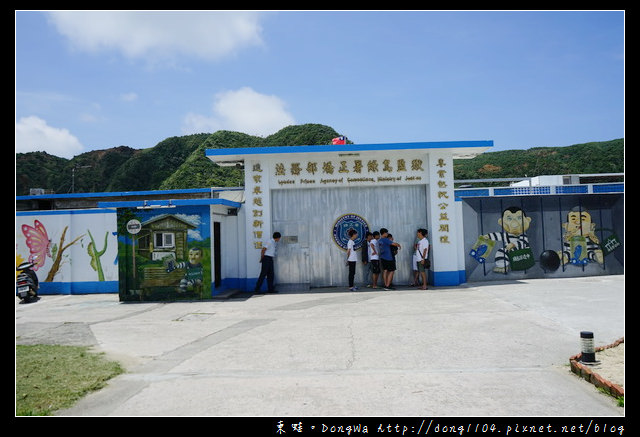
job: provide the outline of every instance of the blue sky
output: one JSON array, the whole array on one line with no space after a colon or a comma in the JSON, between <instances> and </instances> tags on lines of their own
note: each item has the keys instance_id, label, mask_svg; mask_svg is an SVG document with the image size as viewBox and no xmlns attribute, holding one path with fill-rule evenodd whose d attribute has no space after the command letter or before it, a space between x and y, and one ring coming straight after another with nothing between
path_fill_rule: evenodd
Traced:
<instances>
[{"instance_id":1,"label":"blue sky","mask_svg":"<svg viewBox=\"0 0 640 437\"><path fill-rule=\"evenodd\" d=\"M318 123L328 125L357 144L435 141L494 140L493 151L544 146L562 146L624 137L624 11L170 11L166 12L128 11L15 11L15 96L16 152L42 150L68 159L83 152L121 146L148 148L169 137L226 129L265 137L290 124Z\"/></svg>"}]
</instances>

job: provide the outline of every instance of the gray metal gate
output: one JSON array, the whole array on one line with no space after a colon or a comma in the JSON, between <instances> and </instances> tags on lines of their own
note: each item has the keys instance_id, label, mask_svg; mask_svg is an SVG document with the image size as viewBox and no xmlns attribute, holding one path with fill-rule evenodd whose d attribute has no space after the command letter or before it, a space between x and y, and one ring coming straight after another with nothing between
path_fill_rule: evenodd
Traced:
<instances>
[{"instance_id":1,"label":"gray metal gate","mask_svg":"<svg viewBox=\"0 0 640 437\"><path fill-rule=\"evenodd\" d=\"M402 247L397 256L397 270L394 277L394 284L408 284L412 278L411 261L416 230L427 226L426 195L426 185L338 188L322 188L273 190L271 194L272 210L272 229L281 233L283 237L279 245L276 263L276 281L280 290L288 286L305 287L347 286L346 252L334 242L332 234L334 224L339 217L345 214L357 214L366 220L371 231L386 227ZM356 270L356 283L362 286L363 268L359 261Z\"/></svg>"}]
</instances>

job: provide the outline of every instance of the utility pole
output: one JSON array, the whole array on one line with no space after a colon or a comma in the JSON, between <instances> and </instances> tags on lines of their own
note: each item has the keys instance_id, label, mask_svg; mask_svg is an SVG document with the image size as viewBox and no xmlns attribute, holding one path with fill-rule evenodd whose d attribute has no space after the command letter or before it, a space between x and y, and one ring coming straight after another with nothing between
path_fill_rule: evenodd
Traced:
<instances>
[{"instance_id":1,"label":"utility pole","mask_svg":"<svg viewBox=\"0 0 640 437\"><path fill-rule=\"evenodd\" d=\"M78 169L83 168L87 168L92 167L89 165L85 165L87 166L74 166L72 169L72 176L71 193L74 193L75 191L75 172L78 167Z\"/></svg>"}]
</instances>

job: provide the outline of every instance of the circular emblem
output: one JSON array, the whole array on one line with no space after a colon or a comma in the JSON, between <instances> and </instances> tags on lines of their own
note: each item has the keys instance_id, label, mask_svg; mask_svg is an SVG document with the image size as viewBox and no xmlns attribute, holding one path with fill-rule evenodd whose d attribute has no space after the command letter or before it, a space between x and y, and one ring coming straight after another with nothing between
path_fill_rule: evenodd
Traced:
<instances>
[{"instance_id":1,"label":"circular emblem","mask_svg":"<svg viewBox=\"0 0 640 437\"><path fill-rule=\"evenodd\" d=\"M141 222L136 219L132 219L127 222L126 226L127 230L130 234L137 234L141 229Z\"/></svg>"},{"instance_id":2,"label":"circular emblem","mask_svg":"<svg viewBox=\"0 0 640 437\"><path fill-rule=\"evenodd\" d=\"M365 219L356 214L344 214L337 219L333 226L333 238L335 243L344 250L347 250L347 246L349 239L348 232L352 229L359 233L354 241L354 246L357 251L364 243L366 234L369 230L369 227Z\"/></svg>"}]
</instances>

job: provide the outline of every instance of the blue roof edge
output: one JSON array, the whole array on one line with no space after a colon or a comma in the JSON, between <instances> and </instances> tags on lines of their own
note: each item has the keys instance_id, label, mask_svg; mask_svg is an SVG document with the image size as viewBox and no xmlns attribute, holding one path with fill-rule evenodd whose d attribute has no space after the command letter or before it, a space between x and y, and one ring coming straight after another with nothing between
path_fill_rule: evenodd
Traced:
<instances>
[{"instance_id":1,"label":"blue roof edge","mask_svg":"<svg viewBox=\"0 0 640 437\"><path fill-rule=\"evenodd\" d=\"M177 194L200 193L206 193L222 191L243 190L245 187L217 187L213 188L201 188L181 189L159 190L127 191L119 192L102 192L50 194L22 195L15 196L16 200L52 199L59 198L76 198L99 197L120 197L146 195L164 195Z\"/></svg>"},{"instance_id":2,"label":"blue roof edge","mask_svg":"<svg viewBox=\"0 0 640 437\"><path fill-rule=\"evenodd\" d=\"M116 201L98 202L98 207L103 208L115 208L136 207L145 208L163 208L175 206L209 205L219 205L237 208L241 207L243 203L231 201L226 199L214 198L216 199L170 199L166 200L162 199L126 201Z\"/></svg>"},{"instance_id":3,"label":"blue roof edge","mask_svg":"<svg viewBox=\"0 0 640 437\"><path fill-rule=\"evenodd\" d=\"M483 147L493 147L493 140L479 140L477 141L454 141L432 142L387 143L375 144L321 145L278 146L259 147L227 148L205 149L205 156L245 155L270 154L285 153L298 153L347 152L372 151L397 150L458 148Z\"/></svg>"}]
</instances>

